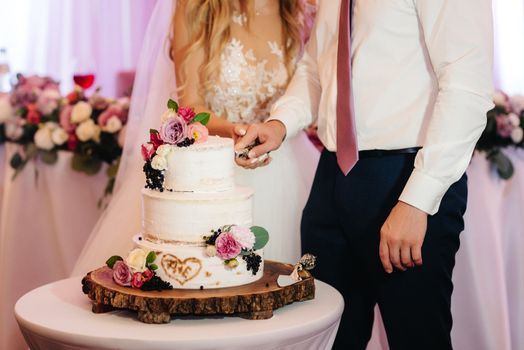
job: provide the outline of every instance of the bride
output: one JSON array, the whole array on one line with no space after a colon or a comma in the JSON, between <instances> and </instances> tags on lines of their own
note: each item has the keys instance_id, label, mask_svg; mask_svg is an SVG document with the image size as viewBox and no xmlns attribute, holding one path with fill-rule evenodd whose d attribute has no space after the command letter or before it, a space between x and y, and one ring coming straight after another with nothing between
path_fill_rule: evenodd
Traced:
<instances>
[{"instance_id":1,"label":"bride","mask_svg":"<svg viewBox=\"0 0 524 350\"><path fill-rule=\"evenodd\" d=\"M283 94L310 30L315 7L306 0L183 0L176 6L173 0L159 0L149 23L137 71L124 150L112 200L91 234L73 270L73 275L79 275L102 265L110 255L125 254L132 248L131 236L141 231L140 191L145 182L141 169L140 144L148 138L149 128L158 126L168 98L178 99L181 105L194 107L198 111L209 111L212 116L208 126L211 134L235 138L242 135L248 124L265 120L274 101ZM300 256L300 217L310 189L319 154L303 132L298 137L287 140L274 157L263 160L267 166L252 170L236 167L235 178L236 185L252 187L255 191L253 223L268 229L271 239L265 250L265 258L294 263Z\"/></svg>"}]
</instances>

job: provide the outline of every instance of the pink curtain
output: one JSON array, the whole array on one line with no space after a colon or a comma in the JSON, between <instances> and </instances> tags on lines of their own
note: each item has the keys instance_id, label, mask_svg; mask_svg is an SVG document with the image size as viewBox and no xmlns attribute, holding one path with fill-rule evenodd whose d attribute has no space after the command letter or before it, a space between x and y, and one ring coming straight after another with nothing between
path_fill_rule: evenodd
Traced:
<instances>
[{"instance_id":1,"label":"pink curtain","mask_svg":"<svg viewBox=\"0 0 524 350\"><path fill-rule=\"evenodd\" d=\"M112 96L116 95L118 74L123 71L133 71L136 65L145 30L156 0L34 0L19 0L2 3L0 10L0 33L12 33L0 38L0 46L7 46L11 59L12 72L34 73L49 75L60 80L64 91L71 89L73 85L72 77L74 73L90 72L96 75L95 86L101 86L105 95Z\"/></svg>"}]
</instances>

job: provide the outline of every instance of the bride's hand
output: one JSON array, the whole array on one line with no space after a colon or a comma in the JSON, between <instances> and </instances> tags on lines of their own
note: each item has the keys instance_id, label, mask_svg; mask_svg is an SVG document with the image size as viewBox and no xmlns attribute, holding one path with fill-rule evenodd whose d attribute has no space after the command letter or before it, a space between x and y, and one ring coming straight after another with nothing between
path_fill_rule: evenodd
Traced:
<instances>
[{"instance_id":1,"label":"bride's hand","mask_svg":"<svg viewBox=\"0 0 524 350\"><path fill-rule=\"evenodd\" d=\"M246 124L234 123L231 128L231 137L233 140L235 144L236 144L239 139L240 138L246 135L247 131L248 130L250 125Z\"/></svg>"},{"instance_id":2,"label":"bride's hand","mask_svg":"<svg viewBox=\"0 0 524 350\"><path fill-rule=\"evenodd\" d=\"M247 169L254 169L258 167L268 165L271 161L271 157L269 157L269 152L279 148L286 134L286 129L283 123L277 120L273 120L265 123L250 125L245 135L236 142L235 150L239 151L254 143L256 139L260 143L251 149L248 154L248 159L236 158L236 163L241 166Z\"/></svg>"}]
</instances>

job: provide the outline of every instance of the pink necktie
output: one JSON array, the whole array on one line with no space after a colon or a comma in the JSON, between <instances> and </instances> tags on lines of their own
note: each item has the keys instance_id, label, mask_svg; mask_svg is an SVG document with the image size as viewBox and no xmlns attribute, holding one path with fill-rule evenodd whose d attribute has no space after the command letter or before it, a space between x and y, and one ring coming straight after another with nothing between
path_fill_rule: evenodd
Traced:
<instances>
[{"instance_id":1,"label":"pink necktie","mask_svg":"<svg viewBox=\"0 0 524 350\"><path fill-rule=\"evenodd\" d=\"M337 153L337 162L344 175L348 174L358 160L358 150L353 105L353 98L351 86L350 24L350 0L342 0L339 24L338 53L337 56L337 113Z\"/></svg>"}]
</instances>

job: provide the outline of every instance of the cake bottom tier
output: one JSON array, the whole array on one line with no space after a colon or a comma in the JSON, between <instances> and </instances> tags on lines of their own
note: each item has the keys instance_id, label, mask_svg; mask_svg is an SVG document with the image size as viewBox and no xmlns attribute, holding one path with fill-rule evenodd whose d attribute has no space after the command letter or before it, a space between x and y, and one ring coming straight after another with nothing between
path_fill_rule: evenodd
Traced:
<instances>
[{"instance_id":1,"label":"cake bottom tier","mask_svg":"<svg viewBox=\"0 0 524 350\"><path fill-rule=\"evenodd\" d=\"M238 258L239 265L235 268L231 268L225 265L223 260L218 257L210 257L206 255L205 246L158 244L145 240L140 233L133 238L135 244L140 247L150 251L155 251L157 256L155 263L158 267L156 273L161 279L170 283L177 289L206 289L232 287L248 284L256 281L263 276L264 263L262 250L255 252L262 257L262 262L257 273L255 274L247 269L247 264L242 258Z\"/></svg>"}]
</instances>

